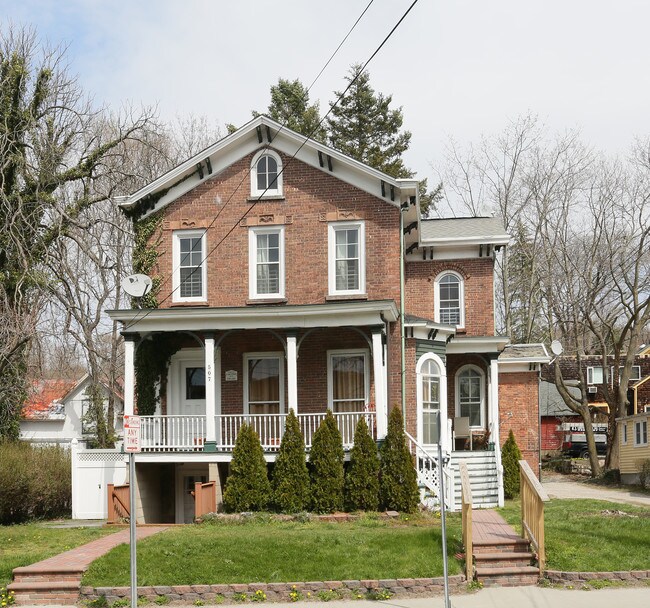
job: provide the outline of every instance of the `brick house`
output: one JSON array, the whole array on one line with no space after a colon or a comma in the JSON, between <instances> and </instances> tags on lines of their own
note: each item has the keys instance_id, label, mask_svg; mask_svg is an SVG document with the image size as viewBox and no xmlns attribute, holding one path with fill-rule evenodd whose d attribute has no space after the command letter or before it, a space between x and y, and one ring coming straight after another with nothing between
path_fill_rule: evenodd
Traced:
<instances>
[{"instance_id":1,"label":"brick house","mask_svg":"<svg viewBox=\"0 0 650 608\"><path fill-rule=\"evenodd\" d=\"M265 117L259 117L119 203L135 221L155 223L147 244L156 257L149 274L162 278L154 308L109 311L110 318L121 322L125 341L125 415L138 411L142 418L143 451L136 467L139 521L188 521L194 512L189 492L196 480L213 480L222 487L239 427L245 421L255 426L270 464L275 460L287 411L297 412L307 447L327 409L334 411L347 450L352 445L355 423L364 416L378 441L385 436L389 409L401 406L423 496L439 494L436 464L438 443L449 458L445 468L448 506L453 508L459 497L453 474L460 458L475 462L475 501L491 507L503 501L499 447L512 427L525 456L536 470L538 454L538 381L540 365L550 360L543 345L510 345L508 338L494 334L494 257L510 240L498 218L424 219L420 216L417 180L392 178L319 143L308 140ZM138 407L135 382L136 351L149 342L172 347L153 412ZM438 432L436 413L443 421Z\"/></svg>"}]
</instances>

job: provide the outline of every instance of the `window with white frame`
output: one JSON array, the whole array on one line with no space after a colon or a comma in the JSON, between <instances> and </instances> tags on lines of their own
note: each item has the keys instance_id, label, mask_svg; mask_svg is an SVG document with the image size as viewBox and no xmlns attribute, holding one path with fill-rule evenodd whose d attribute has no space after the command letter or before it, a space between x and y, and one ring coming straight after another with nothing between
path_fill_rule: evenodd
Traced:
<instances>
[{"instance_id":1,"label":"window with white frame","mask_svg":"<svg viewBox=\"0 0 650 608\"><path fill-rule=\"evenodd\" d=\"M634 426L635 433L634 438L634 447L647 445L648 441L647 428L647 420L643 420L641 421L635 421Z\"/></svg>"},{"instance_id":2,"label":"window with white frame","mask_svg":"<svg viewBox=\"0 0 650 608\"><path fill-rule=\"evenodd\" d=\"M274 152L270 150L263 150L254 156L251 168L251 196L266 197L280 196L283 194L282 163L281 158Z\"/></svg>"},{"instance_id":3,"label":"window with white frame","mask_svg":"<svg viewBox=\"0 0 650 608\"><path fill-rule=\"evenodd\" d=\"M352 295L365 293L365 226L363 222L346 222L344 223L329 224L328 243L329 291L330 295Z\"/></svg>"},{"instance_id":4,"label":"window with white frame","mask_svg":"<svg viewBox=\"0 0 650 608\"><path fill-rule=\"evenodd\" d=\"M334 413L341 412L362 412L366 410L369 399L369 377L368 362L369 356L368 351L362 350L353 351L328 351L328 406Z\"/></svg>"},{"instance_id":5,"label":"window with white frame","mask_svg":"<svg viewBox=\"0 0 650 608\"><path fill-rule=\"evenodd\" d=\"M485 428L484 415L484 377L481 371L476 366L466 366L459 371L456 377L456 407L460 417L469 417L471 428Z\"/></svg>"},{"instance_id":6,"label":"window with white frame","mask_svg":"<svg viewBox=\"0 0 650 608\"><path fill-rule=\"evenodd\" d=\"M263 298L284 297L285 272L284 255L284 228L279 226L274 228L250 228L249 233L249 289L250 299Z\"/></svg>"},{"instance_id":7,"label":"window with white frame","mask_svg":"<svg viewBox=\"0 0 650 608\"><path fill-rule=\"evenodd\" d=\"M603 384L604 380L604 375L602 367L587 367L587 383L592 385L597 384Z\"/></svg>"},{"instance_id":8,"label":"window with white frame","mask_svg":"<svg viewBox=\"0 0 650 608\"><path fill-rule=\"evenodd\" d=\"M634 365L631 367L629 381L637 381L641 379L641 369L639 365ZM619 366L618 377L619 381L624 369L624 366ZM613 380L613 366L610 372L612 376L612 382Z\"/></svg>"},{"instance_id":9,"label":"window with white frame","mask_svg":"<svg viewBox=\"0 0 650 608\"><path fill-rule=\"evenodd\" d=\"M624 446L628 443L627 422L623 422L622 427L621 442Z\"/></svg>"},{"instance_id":10,"label":"window with white frame","mask_svg":"<svg viewBox=\"0 0 650 608\"><path fill-rule=\"evenodd\" d=\"M427 359L422 364L420 371L421 397L421 414L422 418L421 422L422 434L421 440L424 445L438 444L438 428L436 423L437 413L440 409L440 370L436 362L431 359Z\"/></svg>"},{"instance_id":11,"label":"window with white frame","mask_svg":"<svg viewBox=\"0 0 650 608\"><path fill-rule=\"evenodd\" d=\"M284 412L284 356L280 353L271 353L247 353L244 357L244 389L245 411L249 414L278 414Z\"/></svg>"},{"instance_id":12,"label":"window with white frame","mask_svg":"<svg viewBox=\"0 0 650 608\"><path fill-rule=\"evenodd\" d=\"M464 279L458 274L451 271L445 271L436 278L434 286L435 290L435 306L434 317L437 322L458 327L464 327Z\"/></svg>"},{"instance_id":13,"label":"window with white frame","mask_svg":"<svg viewBox=\"0 0 650 608\"><path fill-rule=\"evenodd\" d=\"M205 255L206 251L205 240L205 231L188 231L184 230L173 232L173 264L174 268L173 279L173 301L182 302L205 301L207 292L206 280L207 276Z\"/></svg>"}]
</instances>

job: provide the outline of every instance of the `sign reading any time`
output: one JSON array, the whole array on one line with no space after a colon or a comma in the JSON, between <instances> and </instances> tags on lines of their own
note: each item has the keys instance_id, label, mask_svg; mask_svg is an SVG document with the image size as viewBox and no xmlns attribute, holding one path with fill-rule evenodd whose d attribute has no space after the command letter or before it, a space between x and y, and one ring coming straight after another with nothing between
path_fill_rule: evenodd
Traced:
<instances>
[{"instance_id":1,"label":"sign reading any time","mask_svg":"<svg viewBox=\"0 0 650 608\"><path fill-rule=\"evenodd\" d=\"M141 445L140 434L141 420L139 416L127 415L124 418L124 450L128 453L137 453L141 452Z\"/></svg>"}]
</instances>

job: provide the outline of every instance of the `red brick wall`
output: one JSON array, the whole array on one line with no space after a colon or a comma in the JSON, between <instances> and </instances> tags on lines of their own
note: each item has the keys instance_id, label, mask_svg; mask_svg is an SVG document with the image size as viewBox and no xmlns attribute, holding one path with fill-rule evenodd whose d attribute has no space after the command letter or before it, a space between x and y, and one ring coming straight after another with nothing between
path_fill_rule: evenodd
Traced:
<instances>
[{"instance_id":1,"label":"red brick wall","mask_svg":"<svg viewBox=\"0 0 650 608\"><path fill-rule=\"evenodd\" d=\"M465 323L464 334L471 335L494 335L493 258L464 259L444 261L409 262L406 267L406 290L407 312L421 317L433 319L435 307L434 294L434 282L437 276L445 270L452 270L464 277Z\"/></svg>"},{"instance_id":2,"label":"red brick wall","mask_svg":"<svg viewBox=\"0 0 650 608\"><path fill-rule=\"evenodd\" d=\"M325 303L328 291L328 222L319 220L322 214L342 209L351 211L365 219L366 289L369 299L392 299L399 302L399 210L387 202L341 181L329 174L295 160L286 165L284 176L284 200L261 201L254 206L248 217L269 214L292 216L292 222L285 226L286 297L289 304ZM196 187L164 209L166 223L190 219L207 224L220 212L219 218L206 234L208 253L223 239L221 243L208 259L208 306L244 306L249 296L248 271L248 228L239 225L240 217L251 207L249 169L252 154L233 164L219 175ZM172 271L172 229L163 230L158 267L153 271L168 278ZM168 280L161 288L159 299L160 307L170 307L172 283ZM288 158L282 155L285 164Z\"/></svg>"},{"instance_id":3,"label":"red brick wall","mask_svg":"<svg viewBox=\"0 0 650 608\"><path fill-rule=\"evenodd\" d=\"M499 402L501 446L505 442L511 429L524 458L529 464L534 473L538 475L539 455L538 379L538 372L519 372L515 373L499 373Z\"/></svg>"}]
</instances>

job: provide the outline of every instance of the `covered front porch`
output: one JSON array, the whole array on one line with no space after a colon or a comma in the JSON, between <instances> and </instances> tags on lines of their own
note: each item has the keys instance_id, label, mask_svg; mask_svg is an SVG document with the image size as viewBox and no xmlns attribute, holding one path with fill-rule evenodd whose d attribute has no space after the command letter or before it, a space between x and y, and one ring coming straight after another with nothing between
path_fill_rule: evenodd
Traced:
<instances>
[{"instance_id":1,"label":"covered front porch","mask_svg":"<svg viewBox=\"0 0 650 608\"><path fill-rule=\"evenodd\" d=\"M234 308L198 308L110 311L109 315L123 323L125 343L125 415L136 413L141 417L141 448L147 452L191 452L232 453L241 426L248 423L255 429L266 453L278 452L288 414L291 410L297 415L306 448L311 448L314 434L329 409L333 412L346 450L352 448L356 424L363 417L376 440L384 437L387 429L389 338L396 326L397 312L393 301L357 301L305 306L262 306ZM159 351L166 351L167 357L156 378L150 376L147 385L155 395L147 401L142 397L144 381L135 368L159 358Z\"/></svg>"}]
</instances>

